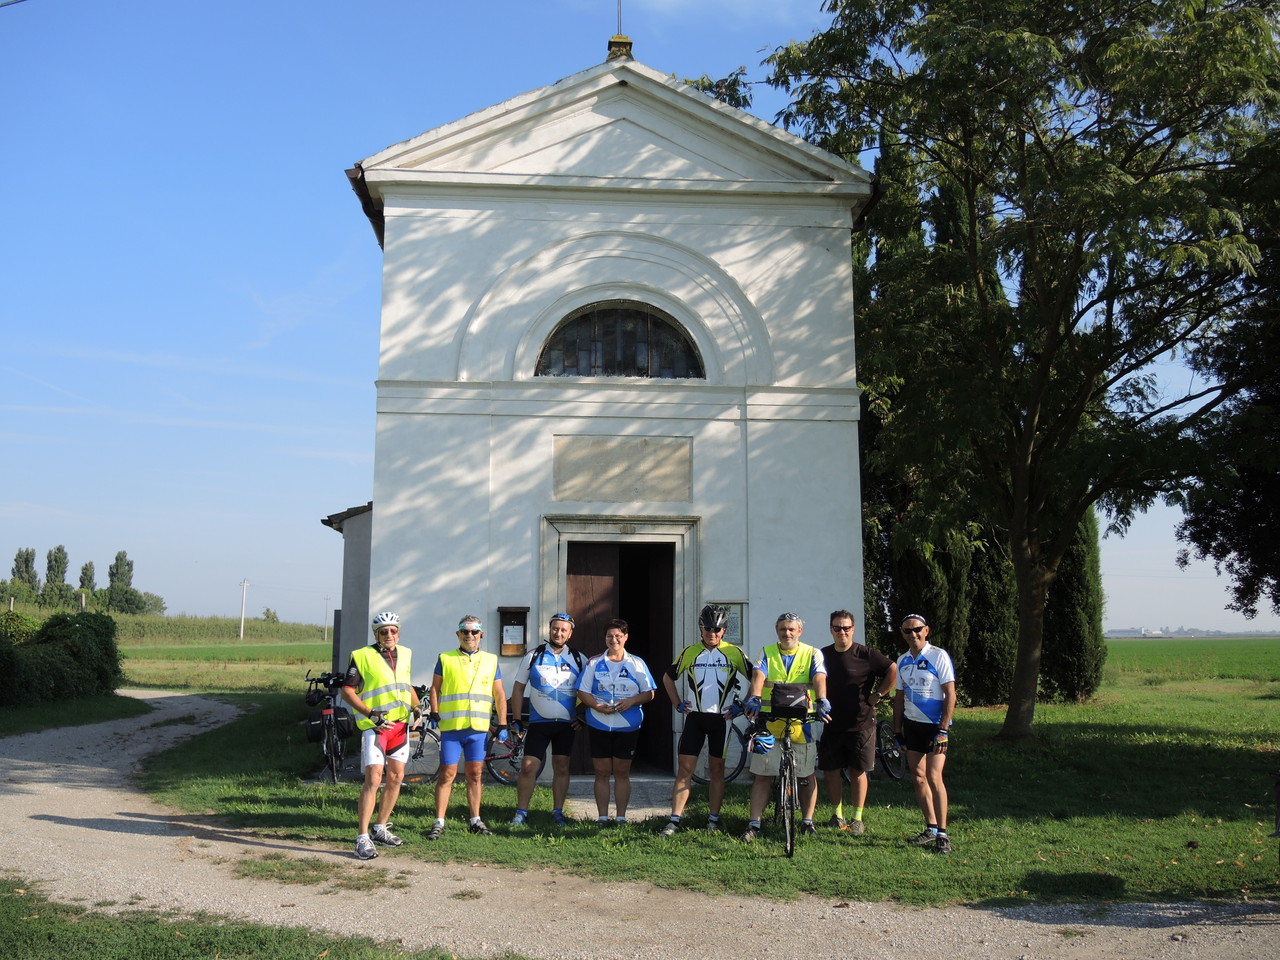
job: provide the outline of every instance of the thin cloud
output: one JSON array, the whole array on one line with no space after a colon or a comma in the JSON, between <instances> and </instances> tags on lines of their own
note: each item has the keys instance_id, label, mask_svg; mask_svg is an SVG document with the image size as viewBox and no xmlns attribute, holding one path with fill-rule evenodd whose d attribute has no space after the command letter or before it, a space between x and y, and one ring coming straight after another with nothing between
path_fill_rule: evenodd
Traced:
<instances>
[{"instance_id":1,"label":"thin cloud","mask_svg":"<svg viewBox=\"0 0 1280 960\"><path fill-rule=\"evenodd\" d=\"M368 387L371 383L366 380L331 377L296 368L245 364L226 358L193 357L177 354L129 352L102 348L47 344L33 348L31 352L68 359L86 360L96 363L122 364L171 371L194 371L224 376L236 376L278 382L317 384L335 387Z\"/></svg>"},{"instance_id":2,"label":"thin cloud","mask_svg":"<svg viewBox=\"0 0 1280 960\"><path fill-rule=\"evenodd\" d=\"M0 411L30 415L40 415L60 417L96 417L136 424L177 427L192 429L226 430L283 435L310 435L331 436L333 431L330 427L303 427L291 424L287 425L251 422L158 416L154 414L101 407L67 407L10 405L0 405Z\"/></svg>"},{"instance_id":3,"label":"thin cloud","mask_svg":"<svg viewBox=\"0 0 1280 960\"><path fill-rule=\"evenodd\" d=\"M9 376L21 378L58 393L60 393L82 402L93 402L88 398L69 390L59 385L31 375L18 369L10 367L0 367Z\"/></svg>"}]
</instances>

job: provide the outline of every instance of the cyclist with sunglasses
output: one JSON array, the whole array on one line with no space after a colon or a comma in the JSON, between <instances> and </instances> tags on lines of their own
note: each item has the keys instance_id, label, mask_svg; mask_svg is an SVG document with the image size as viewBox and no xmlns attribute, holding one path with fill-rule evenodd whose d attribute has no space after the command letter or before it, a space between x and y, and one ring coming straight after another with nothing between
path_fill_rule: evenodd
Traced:
<instances>
[{"instance_id":1,"label":"cyclist with sunglasses","mask_svg":"<svg viewBox=\"0 0 1280 960\"><path fill-rule=\"evenodd\" d=\"M520 662L513 686L511 705L511 726L517 730L527 692L530 712L517 788L517 809L510 825L517 828L525 825L538 774L544 764L548 745L552 752L552 819L559 826L569 825L563 809L570 782L570 759L577 729L581 724L577 717L578 698L576 688L586 663L586 657L568 646L576 623L568 613L556 613L549 620L547 641L528 653Z\"/></svg>"},{"instance_id":2,"label":"cyclist with sunglasses","mask_svg":"<svg viewBox=\"0 0 1280 960\"><path fill-rule=\"evenodd\" d=\"M778 643L766 646L755 666L745 707L746 716L756 724L765 724L768 733L776 738L786 730L785 720L772 720L771 690L777 684L799 685L804 687L809 706L824 725L830 720L831 705L827 697L827 671L821 651L800 641L805 621L794 612L780 614L775 624ZM792 724L792 739L798 777L802 817L800 833L812 835L816 832L813 821L817 800L815 769L816 747L809 723ZM762 833L761 818L770 798L780 766L781 750L776 748L763 754L753 752L749 766L754 778L750 796L749 821L741 839L746 842L753 842Z\"/></svg>"},{"instance_id":3,"label":"cyclist with sunglasses","mask_svg":"<svg viewBox=\"0 0 1280 960\"><path fill-rule=\"evenodd\" d=\"M718 604L707 604L699 615L700 642L687 646L667 669L662 678L664 688L684 722L677 749L678 764L672 795L672 813L660 834L668 838L678 832L691 790L691 781L699 755L705 745L708 752L709 787L708 792L709 813L707 832L714 833L720 830L720 812L725 791L725 750L728 721L733 695L739 690L740 678L750 679L751 668L739 647L723 641L729 618L727 608Z\"/></svg>"},{"instance_id":4,"label":"cyclist with sunglasses","mask_svg":"<svg viewBox=\"0 0 1280 960\"><path fill-rule=\"evenodd\" d=\"M949 854L953 848L947 831L948 797L943 778L949 737L948 733L956 706L955 670L949 654L927 642L931 628L923 616L911 613L901 622L901 631L909 650L898 659L897 694L893 703L894 729L906 748L908 767L912 773L917 800L925 819L925 829L909 842L920 846L932 846L938 853Z\"/></svg>"},{"instance_id":5,"label":"cyclist with sunglasses","mask_svg":"<svg viewBox=\"0 0 1280 960\"><path fill-rule=\"evenodd\" d=\"M858 837L865 833L863 814L868 792L868 781L876 759L877 720L876 708L896 687L897 666L892 659L858 641L853 613L841 608L829 614L829 627L833 643L820 651L827 670L827 692L832 705L831 720L818 744L818 767L823 773L828 800L836 809L828 825ZM850 817L844 815L842 769L847 770L850 781Z\"/></svg>"},{"instance_id":6,"label":"cyclist with sunglasses","mask_svg":"<svg viewBox=\"0 0 1280 960\"><path fill-rule=\"evenodd\" d=\"M373 644L353 650L341 694L356 716L357 729L361 732L361 760L363 783L357 806L358 830L354 855L363 860L377 857L376 843L394 847L402 844L402 839L392 832L390 820L399 795L409 751L408 723L419 714L418 696L411 683L411 654L408 648L399 645L400 617L392 612L382 612L372 618ZM376 806L377 818L371 825Z\"/></svg>"},{"instance_id":7,"label":"cyclist with sunglasses","mask_svg":"<svg viewBox=\"0 0 1280 960\"><path fill-rule=\"evenodd\" d=\"M485 835L493 834L480 816L486 743L492 713L496 708L498 719L498 740L507 739L507 705L497 655L479 650L483 635L483 623L477 616L467 615L459 621L456 633L460 648L439 655L430 690L431 721L438 722L441 730L440 767L435 789L436 819L426 839L438 840L445 829L445 817L459 761L465 759L466 802L468 807L470 832Z\"/></svg>"}]
</instances>

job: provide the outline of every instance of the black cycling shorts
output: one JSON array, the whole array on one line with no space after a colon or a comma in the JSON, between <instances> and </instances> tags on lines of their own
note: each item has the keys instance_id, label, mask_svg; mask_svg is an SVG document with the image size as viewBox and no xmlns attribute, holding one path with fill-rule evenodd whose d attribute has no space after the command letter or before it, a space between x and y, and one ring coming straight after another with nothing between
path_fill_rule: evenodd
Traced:
<instances>
[{"instance_id":1,"label":"black cycling shorts","mask_svg":"<svg viewBox=\"0 0 1280 960\"><path fill-rule=\"evenodd\" d=\"M717 713L689 712L684 715L684 727L679 739L678 748L678 755L698 756L705 742L709 757L724 757L727 721L723 716Z\"/></svg>"},{"instance_id":2,"label":"black cycling shorts","mask_svg":"<svg viewBox=\"0 0 1280 960\"><path fill-rule=\"evenodd\" d=\"M639 738L639 731L621 731L603 730L589 726L589 742L591 759L619 759L630 760L634 758Z\"/></svg>"},{"instance_id":3,"label":"black cycling shorts","mask_svg":"<svg viewBox=\"0 0 1280 960\"><path fill-rule=\"evenodd\" d=\"M551 746L552 756L567 756L571 754L575 737L575 732L570 721L541 721L528 724L524 742L524 756L537 758L540 763L545 763L547 747Z\"/></svg>"},{"instance_id":4,"label":"black cycling shorts","mask_svg":"<svg viewBox=\"0 0 1280 960\"><path fill-rule=\"evenodd\" d=\"M817 761L818 770L833 771L847 768L854 771L870 773L874 769L876 738L875 725L851 731L824 729L818 744Z\"/></svg>"},{"instance_id":5,"label":"black cycling shorts","mask_svg":"<svg viewBox=\"0 0 1280 960\"><path fill-rule=\"evenodd\" d=\"M941 729L937 724L915 721L904 717L902 739L904 745L908 751L919 753L932 753L934 745L934 739Z\"/></svg>"}]
</instances>

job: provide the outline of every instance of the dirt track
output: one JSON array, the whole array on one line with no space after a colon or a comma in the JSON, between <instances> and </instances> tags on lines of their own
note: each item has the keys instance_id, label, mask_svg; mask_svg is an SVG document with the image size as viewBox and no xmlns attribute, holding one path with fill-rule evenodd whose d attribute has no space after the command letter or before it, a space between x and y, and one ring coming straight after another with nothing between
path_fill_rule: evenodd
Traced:
<instances>
[{"instance_id":1,"label":"dirt track","mask_svg":"<svg viewBox=\"0 0 1280 960\"><path fill-rule=\"evenodd\" d=\"M0 739L0 755L8 775L0 787L0 829L8 840L2 866L56 899L105 910L145 908L217 914L269 924L301 926L342 934L368 932L371 917L398 917L384 937L414 949L438 946L465 957L499 956L509 951L539 958L634 958L816 960L827 958L954 960L959 957L1232 960L1272 960L1280 947L1280 904L1272 902L1212 907L1197 904L1121 906L1112 908L926 909L811 899L782 905L736 897L709 897L543 872L521 872L471 865L433 866L393 852L367 864L354 861L348 848L279 841L221 827L209 818L179 814L157 805L128 784L141 756L232 718L235 709L201 697L145 691L133 694L154 704L156 712L134 720ZM405 874L411 886L368 894L237 879L229 866L236 859L269 851L332 858L335 871L388 869ZM156 725L191 715L196 724ZM480 899L455 899L460 890L477 891Z\"/></svg>"}]
</instances>

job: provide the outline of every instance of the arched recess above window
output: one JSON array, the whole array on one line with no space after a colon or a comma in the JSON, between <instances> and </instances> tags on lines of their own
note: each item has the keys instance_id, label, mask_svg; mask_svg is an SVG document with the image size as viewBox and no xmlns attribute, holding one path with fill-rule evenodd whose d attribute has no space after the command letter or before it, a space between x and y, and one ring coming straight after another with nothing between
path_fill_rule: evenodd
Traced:
<instances>
[{"instance_id":1,"label":"arched recess above window","mask_svg":"<svg viewBox=\"0 0 1280 960\"><path fill-rule=\"evenodd\" d=\"M639 301L610 300L589 304L574 311L561 322L543 345L535 370L535 376L619 377L705 379L704 368L696 347L679 324L663 311Z\"/></svg>"}]
</instances>

